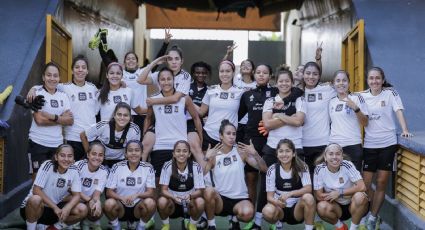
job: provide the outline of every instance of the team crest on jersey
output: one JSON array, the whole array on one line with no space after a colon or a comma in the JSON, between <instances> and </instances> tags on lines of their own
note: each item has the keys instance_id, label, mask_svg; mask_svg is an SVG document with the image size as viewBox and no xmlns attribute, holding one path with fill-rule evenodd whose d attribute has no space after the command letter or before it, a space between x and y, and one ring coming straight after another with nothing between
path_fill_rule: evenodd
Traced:
<instances>
[{"instance_id":1,"label":"team crest on jersey","mask_svg":"<svg viewBox=\"0 0 425 230\"><path fill-rule=\"evenodd\" d=\"M58 178L56 185L56 187L61 188L65 187L66 181L66 180L62 178Z\"/></svg>"},{"instance_id":2,"label":"team crest on jersey","mask_svg":"<svg viewBox=\"0 0 425 230\"><path fill-rule=\"evenodd\" d=\"M128 98L126 94L123 95L125 101L128 101Z\"/></svg>"},{"instance_id":3,"label":"team crest on jersey","mask_svg":"<svg viewBox=\"0 0 425 230\"><path fill-rule=\"evenodd\" d=\"M164 113L167 114L171 114L172 112L172 105L164 105Z\"/></svg>"},{"instance_id":4,"label":"team crest on jersey","mask_svg":"<svg viewBox=\"0 0 425 230\"><path fill-rule=\"evenodd\" d=\"M71 98L72 101L75 101L75 95L72 95Z\"/></svg>"},{"instance_id":5,"label":"team crest on jersey","mask_svg":"<svg viewBox=\"0 0 425 230\"><path fill-rule=\"evenodd\" d=\"M136 179L133 177L127 177L126 180L126 185L129 186L135 186L136 184Z\"/></svg>"},{"instance_id":6,"label":"team crest on jersey","mask_svg":"<svg viewBox=\"0 0 425 230\"><path fill-rule=\"evenodd\" d=\"M121 96L113 96L113 102L116 104L122 101Z\"/></svg>"},{"instance_id":7,"label":"team crest on jersey","mask_svg":"<svg viewBox=\"0 0 425 230\"><path fill-rule=\"evenodd\" d=\"M343 107L343 104L338 104L335 109L336 112L342 111Z\"/></svg>"},{"instance_id":8,"label":"team crest on jersey","mask_svg":"<svg viewBox=\"0 0 425 230\"><path fill-rule=\"evenodd\" d=\"M92 93L91 92L87 93L89 94L89 99L92 99L93 97Z\"/></svg>"},{"instance_id":9,"label":"team crest on jersey","mask_svg":"<svg viewBox=\"0 0 425 230\"><path fill-rule=\"evenodd\" d=\"M137 184L142 184L142 178L141 177L137 177Z\"/></svg>"},{"instance_id":10,"label":"team crest on jersey","mask_svg":"<svg viewBox=\"0 0 425 230\"><path fill-rule=\"evenodd\" d=\"M344 183L344 178L343 177L339 177L339 183L342 184Z\"/></svg>"},{"instance_id":11,"label":"team crest on jersey","mask_svg":"<svg viewBox=\"0 0 425 230\"><path fill-rule=\"evenodd\" d=\"M228 99L228 92L221 92L220 95L220 99Z\"/></svg>"},{"instance_id":12,"label":"team crest on jersey","mask_svg":"<svg viewBox=\"0 0 425 230\"><path fill-rule=\"evenodd\" d=\"M231 163L232 162L230 157L225 157L223 160L223 165L226 166L230 165Z\"/></svg>"},{"instance_id":13,"label":"team crest on jersey","mask_svg":"<svg viewBox=\"0 0 425 230\"><path fill-rule=\"evenodd\" d=\"M253 101L254 97L252 94L249 98L250 100L251 103Z\"/></svg>"},{"instance_id":14,"label":"team crest on jersey","mask_svg":"<svg viewBox=\"0 0 425 230\"><path fill-rule=\"evenodd\" d=\"M58 108L59 106L59 104L57 100L51 99L50 102L51 107L54 108Z\"/></svg>"},{"instance_id":15,"label":"team crest on jersey","mask_svg":"<svg viewBox=\"0 0 425 230\"><path fill-rule=\"evenodd\" d=\"M236 163L237 159L236 155L233 155L232 157L233 161L235 161Z\"/></svg>"},{"instance_id":16,"label":"team crest on jersey","mask_svg":"<svg viewBox=\"0 0 425 230\"><path fill-rule=\"evenodd\" d=\"M381 101L381 107L385 107L385 101Z\"/></svg>"},{"instance_id":17,"label":"team crest on jersey","mask_svg":"<svg viewBox=\"0 0 425 230\"><path fill-rule=\"evenodd\" d=\"M318 93L318 100L322 100L322 93Z\"/></svg>"},{"instance_id":18,"label":"team crest on jersey","mask_svg":"<svg viewBox=\"0 0 425 230\"><path fill-rule=\"evenodd\" d=\"M308 94L307 101L310 102L315 102L316 100L316 95L314 94Z\"/></svg>"},{"instance_id":19,"label":"team crest on jersey","mask_svg":"<svg viewBox=\"0 0 425 230\"><path fill-rule=\"evenodd\" d=\"M183 183L187 181L187 177L185 175L181 174L178 175L178 180Z\"/></svg>"},{"instance_id":20,"label":"team crest on jersey","mask_svg":"<svg viewBox=\"0 0 425 230\"><path fill-rule=\"evenodd\" d=\"M175 105L177 106L174 106L174 112L177 113L178 113L179 109L178 110L179 106Z\"/></svg>"},{"instance_id":21,"label":"team crest on jersey","mask_svg":"<svg viewBox=\"0 0 425 230\"><path fill-rule=\"evenodd\" d=\"M231 93L230 96L230 98L234 99L235 97L235 93Z\"/></svg>"},{"instance_id":22,"label":"team crest on jersey","mask_svg":"<svg viewBox=\"0 0 425 230\"><path fill-rule=\"evenodd\" d=\"M84 178L82 184L84 187L91 187L93 180L90 178Z\"/></svg>"},{"instance_id":23,"label":"team crest on jersey","mask_svg":"<svg viewBox=\"0 0 425 230\"><path fill-rule=\"evenodd\" d=\"M87 100L87 96L85 92L81 92L78 94L79 100L80 101L86 101Z\"/></svg>"},{"instance_id":24,"label":"team crest on jersey","mask_svg":"<svg viewBox=\"0 0 425 230\"><path fill-rule=\"evenodd\" d=\"M271 92L270 91L266 91L266 97L271 97Z\"/></svg>"},{"instance_id":25,"label":"team crest on jersey","mask_svg":"<svg viewBox=\"0 0 425 230\"><path fill-rule=\"evenodd\" d=\"M98 185L98 179L94 179L93 182L94 185Z\"/></svg>"}]
</instances>

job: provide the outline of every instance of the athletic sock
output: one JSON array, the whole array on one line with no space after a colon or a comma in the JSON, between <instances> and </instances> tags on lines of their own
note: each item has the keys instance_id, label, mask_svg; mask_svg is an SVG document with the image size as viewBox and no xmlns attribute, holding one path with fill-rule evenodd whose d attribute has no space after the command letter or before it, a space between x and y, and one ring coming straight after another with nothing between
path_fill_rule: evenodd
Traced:
<instances>
[{"instance_id":1,"label":"athletic sock","mask_svg":"<svg viewBox=\"0 0 425 230\"><path fill-rule=\"evenodd\" d=\"M169 224L169 218L165 218L167 219L163 219L162 221L164 225L167 224Z\"/></svg>"},{"instance_id":2,"label":"athletic sock","mask_svg":"<svg viewBox=\"0 0 425 230\"><path fill-rule=\"evenodd\" d=\"M357 225L352 222L351 222L349 230L357 230L358 225Z\"/></svg>"},{"instance_id":3,"label":"athletic sock","mask_svg":"<svg viewBox=\"0 0 425 230\"><path fill-rule=\"evenodd\" d=\"M144 227L146 224L141 218L139 221L139 226Z\"/></svg>"},{"instance_id":4,"label":"athletic sock","mask_svg":"<svg viewBox=\"0 0 425 230\"><path fill-rule=\"evenodd\" d=\"M193 220L191 216L190 219L190 223L196 225L197 224L199 220Z\"/></svg>"},{"instance_id":5,"label":"athletic sock","mask_svg":"<svg viewBox=\"0 0 425 230\"><path fill-rule=\"evenodd\" d=\"M31 223L27 221L26 220L26 225L28 230L36 230L37 221L32 223Z\"/></svg>"},{"instance_id":6,"label":"athletic sock","mask_svg":"<svg viewBox=\"0 0 425 230\"><path fill-rule=\"evenodd\" d=\"M314 226L315 225L309 225L305 224L305 230L313 230Z\"/></svg>"},{"instance_id":7,"label":"athletic sock","mask_svg":"<svg viewBox=\"0 0 425 230\"><path fill-rule=\"evenodd\" d=\"M212 220L208 220L208 226L216 226L215 219L214 217Z\"/></svg>"},{"instance_id":8,"label":"athletic sock","mask_svg":"<svg viewBox=\"0 0 425 230\"><path fill-rule=\"evenodd\" d=\"M337 223L335 225L336 228L339 228L343 226L343 223L338 219Z\"/></svg>"},{"instance_id":9,"label":"athletic sock","mask_svg":"<svg viewBox=\"0 0 425 230\"><path fill-rule=\"evenodd\" d=\"M258 226L261 226L262 224L262 217L263 217L262 213L258 212L256 212L255 215L254 223Z\"/></svg>"},{"instance_id":10,"label":"athletic sock","mask_svg":"<svg viewBox=\"0 0 425 230\"><path fill-rule=\"evenodd\" d=\"M239 222L239 221L236 216L232 216L232 217L231 221L235 222Z\"/></svg>"},{"instance_id":11,"label":"athletic sock","mask_svg":"<svg viewBox=\"0 0 425 230\"><path fill-rule=\"evenodd\" d=\"M368 220L371 221L376 221L377 217L376 219L376 216L372 216L374 215L370 213Z\"/></svg>"},{"instance_id":12,"label":"athletic sock","mask_svg":"<svg viewBox=\"0 0 425 230\"><path fill-rule=\"evenodd\" d=\"M119 221L117 217L116 219L110 221L110 224L113 226L118 226L119 225Z\"/></svg>"}]
</instances>

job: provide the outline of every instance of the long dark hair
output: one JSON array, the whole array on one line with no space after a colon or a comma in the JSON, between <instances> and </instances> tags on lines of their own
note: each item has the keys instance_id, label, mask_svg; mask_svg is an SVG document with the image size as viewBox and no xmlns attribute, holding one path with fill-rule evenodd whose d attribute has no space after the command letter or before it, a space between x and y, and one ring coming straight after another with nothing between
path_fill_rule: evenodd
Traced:
<instances>
[{"instance_id":1,"label":"long dark hair","mask_svg":"<svg viewBox=\"0 0 425 230\"><path fill-rule=\"evenodd\" d=\"M105 104L108 98L108 95L110 91L110 84L108 78L105 78L102 86L99 92L99 97L98 99L100 100L101 104ZM112 66L119 66L122 72L123 70L122 66L118 63L117 62L113 62L109 64L107 68L107 75L108 73L108 72Z\"/></svg>"},{"instance_id":2,"label":"long dark hair","mask_svg":"<svg viewBox=\"0 0 425 230\"><path fill-rule=\"evenodd\" d=\"M178 178L178 170L177 163L174 157L172 159L172 172L171 177ZM186 141L182 140L178 140L174 145L173 150L174 152L175 150L179 144L184 144L188 148L189 154L190 152L190 144ZM187 161L187 165L189 165L189 161L193 160L191 158L190 156Z\"/></svg>"},{"instance_id":3,"label":"long dark hair","mask_svg":"<svg viewBox=\"0 0 425 230\"><path fill-rule=\"evenodd\" d=\"M72 71L78 61L84 61L86 65L88 71L89 66L88 64L88 60L84 55L80 54L78 55L72 60L72 65L71 67ZM74 75L71 77L74 78Z\"/></svg>"},{"instance_id":4,"label":"long dark hair","mask_svg":"<svg viewBox=\"0 0 425 230\"><path fill-rule=\"evenodd\" d=\"M119 110L117 109L123 108L128 110L130 114L130 123L132 120L131 113L131 109L130 105L129 105L125 102L118 102L114 110L110 119L110 121L111 121L115 122L115 118L114 117L116 113Z\"/></svg>"},{"instance_id":5,"label":"long dark hair","mask_svg":"<svg viewBox=\"0 0 425 230\"><path fill-rule=\"evenodd\" d=\"M382 68L378 67L372 67L372 68L368 70L368 76L370 72L373 71L378 71L381 75L383 80L383 84L382 87L393 87L393 85L388 82L386 78L385 74Z\"/></svg>"},{"instance_id":6,"label":"long dark hair","mask_svg":"<svg viewBox=\"0 0 425 230\"><path fill-rule=\"evenodd\" d=\"M183 58L183 52L181 48L179 46L175 45L171 47L166 53L167 56L171 51L176 51L179 55L182 60Z\"/></svg>"},{"instance_id":7,"label":"long dark hair","mask_svg":"<svg viewBox=\"0 0 425 230\"><path fill-rule=\"evenodd\" d=\"M74 150L72 146L68 144L62 144L58 146L55 152L55 153L52 157L53 169L54 172L57 172L59 166L58 162L55 157L56 156L62 151L62 149L66 148L70 148L73 154L74 154Z\"/></svg>"},{"instance_id":8,"label":"long dark hair","mask_svg":"<svg viewBox=\"0 0 425 230\"><path fill-rule=\"evenodd\" d=\"M99 146L103 149L103 153L105 153L105 149L106 151L105 147L102 142L98 140L93 140L95 141L92 141L89 145L88 149L87 154L91 152L94 147L95 146Z\"/></svg>"},{"instance_id":9,"label":"long dark hair","mask_svg":"<svg viewBox=\"0 0 425 230\"><path fill-rule=\"evenodd\" d=\"M299 181L300 179L300 175L298 175L302 172L307 172L307 166L297 155L294 143L291 140L287 139L283 139L279 141L276 150L276 155L278 150L284 144L289 148L290 148L295 155L293 157L291 162L292 178L296 179L296 181ZM279 168L276 168L276 170L279 170Z\"/></svg>"},{"instance_id":10,"label":"long dark hair","mask_svg":"<svg viewBox=\"0 0 425 230\"><path fill-rule=\"evenodd\" d=\"M248 62L250 63L252 67L251 76L250 76L252 81L256 80L255 79L254 76L254 72L258 66L255 66L254 62L252 62L254 61L250 59L246 59L242 61L241 64L244 62ZM270 76L272 75L272 71L270 71Z\"/></svg>"},{"instance_id":11,"label":"long dark hair","mask_svg":"<svg viewBox=\"0 0 425 230\"><path fill-rule=\"evenodd\" d=\"M143 144L138 140L132 139L134 140L131 140L127 141L127 143L125 149L125 154L127 154L128 148L128 147L131 143L135 143L138 144L141 149L142 153L143 151Z\"/></svg>"},{"instance_id":12,"label":"long dark hair","mask_svg":"<svg viewBox=\"0 0 425 230\"><path fill-rule=\"evenodd\" d=\"M224 119L224 121L223 119L219 128L219 134L222 135L223 135L225 127L228 126L233 126L235 129L236 131L236 126L229 121L228 119Z\"/></svg>"}]
</instances>

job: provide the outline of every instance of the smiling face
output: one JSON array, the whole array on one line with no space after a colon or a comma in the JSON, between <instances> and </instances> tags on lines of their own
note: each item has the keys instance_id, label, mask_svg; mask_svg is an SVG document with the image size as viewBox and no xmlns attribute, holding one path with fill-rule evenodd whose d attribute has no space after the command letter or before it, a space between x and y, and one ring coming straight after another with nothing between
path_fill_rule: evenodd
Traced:
<instances>
[{"instance_id":1,"label":"smiling face","mask_svg":"<svg viewBox=\"0 0 425 230\"><path fill-rule=\"evenodd\" d=\"M121 85L121 81L123 76L123 73L121 69L118 65L111 65L107 72L107 78L111 86L119 86Z\"/></svg>"},{"instance_id":2,"label":"smiling face","mask_svg":"<svg viewBox=\"0 0 425 230\"><path fill-rule=\"evenodd\" d=\"M303 77L304 66L302 65L301 65L297 67L294 75L294 80L301 81L302 81Z\"/></svg>"},{"instance_id":3,"label":"smiling face","mask_svg":"<svg viewBox=\"0 0 425 230\"><path fill-rule=\"evenodd\" d=\"M277 157L281 164L286 164L291 163L292 159L295 157L295 153L288 145L284 143L285 144L281 144L277 150Z\"/></svg>"},{"instance_id":4,"label":"smiling face","mask_svg":"<svg viewBox=\"0 0 425 230\"><path fill-rule=\"evenodd\" d=\"M133 53L128 53L125 58L124 63L126 69L129 70L136 70L138 67L138 63L136 55Z\"/></svg>"},{"instance_id":5,"label":"smiling face","mask_svg":"<svg viewBox=\"0 0 425 230\"><path fill-rule=\"evenodd\" d=\"M311 89L312 88L316 87L320 78L320 71L315 66L311 65L308 65L304 70L304 74L303 74L305 85L306 87Z\"/></svg>"},{"instance_id":6,"label":"smiling face","mask_svg":"<svg viewBox=\"0 0 425 230\"><path fill-rule=\"evenodd\" d=\"M183 59L176 50L172 50L168 52L167 64L168 68L170 68L175 74L179 72L180 71L183 64Z\"/></svg>"},{"instance_id":7,"label":"smiling face","mask_svg":"<svg viewBox=\"0 0 425 230\"><path fill-rule=\"evenodd\" d=\"M208 78L209 72L207 69L208 68L202 67L195 67L193 75L195 79L195 81L196 81L200 83L205 83L207 76Z\"/></svg>"},{"instance_id":8,"label":"smiling face","mask_svg":"<svg viewBox=\"0 0 425 230\"><path fill-rule=\"evenodd\" d=\"M348 93L349 87L349 80L346 74L342 72L340 72L335 76L334 81L334 87L339 94L344 94Z\"/></svg>"},{"instance_id":9,"label":"smiling face","mask_svg":"<svg viewBox=\"0 0 425 230\"><path fill-rule=\"evenodd\" d=\"M256 69L254 75L255 79L257 83L257 85L262 86L267 85L270 79L270 71L268 67L264 65L258 65Z\"/></svg>"},{"instance_id":10,"label":"smiling face","mask_svg":"<svg viewBox=\"0 0 425 230\"><path fill-rule=\"evenodd\" d=\"M88 67L86 61L82 60L77 60L79 61L76 61L73 67L72 71L74 80L77 82L83 82L85 81L88 74Z\"/></svg>"},{"instance_id":11,"label":"smiling face","mask_svg":"<svg viewBox=\"0 0 425 230\"><path fill-rule=\"evenodd\" d=\"M188 146L184 143L178 143L175 148L173 152L173 156L178 163L185 164L190 156L190 150Z\"/></svg>"},{"instance_id":12,"label":"smiling face","mask_svg":"<svg viewBox=\"0 0 425 230\"><path fill-rule=\"evenodd\" d=\"M232 125L226 125L224 128L223 132L224 133L220 134L220 139L223 144L227 146L232 146L235 144L236 138L236 130L234 126Z\"/></svg>"},{"instance_id":13,"label":"smiling face","mask_svg":"<svg viewBox=\"0 0 425 230\"><path fill-rule=\"evenodd\" d=\"M142 150L139 144L134 142L132 142L128 144L126 148L126 157L129 162L133 164L137 164L139 163L142 156Z\"/></svg>"},{"instance_id":14,"label":"smiling face","mask_svg":"<svg viewBox=\"0 0 425 230\"><path fill-rule=\"evenodd\" d=\"M61 171L66 171L74 162L74 153L72 147L68 146L61 148L58 153L56 153L54 157L55 159L58 163L58 170Z\"/></svg>"},{"instance_id":15,"label":"smiling face","mask_svg":"<svg viewBox=\"0 0 425 230\"><path fill-rule=\"evenodd\" d=\"M102 163L104 159L105 153L105 149L99 144L94 144L91 148L89 152L87 154L88 163L94 168L99 168Z\"/></svg>"},{"instance_id":16,"label":"smiling face","mask_svg":"<svg viewBox=\"0 0 425 230\"><path fill-rule=\"evenodd\" d=\"M117 126L120 128L124 128L130 122L131 118L131 112L126 108L118 108L115 113L114 115L114 119L116 123L116 127Z\"/></svg>"},{"instance_id":17,"label":"smiling face","mask_svg":"<svg viewBox=\"0 0 425 230\"><path fill-rule=\"evenodd\" d=\"M219 78L222 84L232 84L234 73L234 72L231 65L227 63L221 63L220 67L219 68Z\"/></svg>"},{"instance_id":18,"label":"smiling face","mask_svg":"<svg viewBox=\"0 0 425 230\"><path fill-rule=\"evenodd\" d=\"M241 74L244 75L251 75L253 72L253 66L250 61L246 60L245 60L241 62L240 71Z\"/></svg>"},{"instance_id":19,"label":"smiling face","mask_svg":"<svg viewBox=\"0 0 425 230\"><path fill-rule=\"evenodd\" d=\"M290 93L291 89L293 85L293 83L289 74L287 73L280 73L278 76L276 85L280 93L285 94Z\"/></svg>"},{"instance_id":20,"label":"smiling face","mask_svg":"<svg viewBox=\"0 0 425 230\"><path fill-rule=\"evenodd\" d=\"M59 70L54 66L50 66L48 67L47 67L42 77L44 84L45 87L49 90L55 90L60 80L59 74Z\"/></svg>"},{"instance_id":21,"label":"smiling face","mask_svg":"<svg viewBox=\"0 0 425 230\"><path fill-rule=\"evenodd\" d=\"M384 83L384 79L380 71L376 70L371 70L368 72L367 81L368 85L371 90L374 91L381 91Z\"/></svg>"},{"instance_id":22,"label":"smiling face","mask_svg":"<svg viewBox=\"0 0 425 230\"><path fill-rule=\"evenodd\" d=\"M325 157L325 162L326 162L329 169L334 170L338 170L343 160L343 154L342 150L339 146L335 144L332 144L326 148Z\"/></svg>"},{"instance_id":23,"label":"smiling face","mask_svg":"<svg viewBox=\"0 0 425 230\"><path fill-rule=\"evenodd\" d=\"M160 72L158 78L159 84L161 91L165 92L169 92L173 90L174 88L174 78L171 72L165 70Z\"/></svg>"}]
</instances>

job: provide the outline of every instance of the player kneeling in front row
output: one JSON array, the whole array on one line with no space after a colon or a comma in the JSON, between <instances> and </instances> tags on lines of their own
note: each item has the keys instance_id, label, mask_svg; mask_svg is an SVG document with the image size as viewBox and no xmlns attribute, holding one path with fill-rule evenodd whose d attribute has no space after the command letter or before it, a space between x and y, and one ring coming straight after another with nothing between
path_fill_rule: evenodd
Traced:
<instances>
[{"instance_id":1,"label":"player kneeling in front row","mask_svg":"<svg viewBox=\"0 0 425 230\"><path fill-rule=\"evenodd\" d=\"M26 220L26 225L28 230L35 230L37 224L50 225L48 229L61 229L69 225L75 224L83 219L87 214L87 208L84 204L80 203L81 184L77 169L73 164L74 158L73 148L67 144L62 144L57 149L52 160L45 161L40 167L32 188L21 206L20 213L23 219Z\"/></svg>"},{"instance_id":2,"label":"player kneeling in front row","mask_svg":"<svg viewBox=\"0 0 425 230\"><path fill-rule=\"evenodd\" d=\"M159 183L161 186L161 195L158 201L158 211L164 225L163 224L162 230L170 230L169 217L173 218L182 217L186 218L190 215L190 222L187 224L186 229L191 230L197 230L196 225L204 209L205 202L204 201L202 191L205 188L202 169L201 166L190 158L190 146L188 142L182 140L175 143L173 153L173 159L165 163L162 169Z\"/></svg>"},{"instance_id":3,"label":"player kneeling in front row","mask_svg":"<svg viewBox=\"0 0 425 230\"><path fill-rule=\"evenodd\" d=\"M266 179L266 187L268 204L262 210L263 216L269 223L284 222L291 225L298 224L304 221L306 230L312 230L316 205L312 192L312 188L310 176L307 165L297 157L294 143L288 139L279 140L277 147L277 156L278 162L269 167ZM282 229L282 223L276 224L276 229Z\"/></svg>"},{"instance_id":4,"label":"player kneeling in front row","mask_svg":"<svg viewBox=\"0 0 425 230\"><path fill-rule=\"evenodd\" d=\"M334 225L337 230L348 230L347 224L341 222L351 218L350 230L356 230L361 219L366 214L368 207L368 198L365 192L366 188L360 173L355 167L352 162L343 159L343 151L341 146L337 144L329 144L326 148L323 154L317 160L317 165L314 174L314 188L317 201L317 211L319 216L324 220Z\"/></svg>"},{"instance_id":5,"label":"player kneeling in front row","mask_svg":"<svg viewBox=\"0 0 425 230\"><path fill-rule=\"evenodd\" d=\"M155 177L152 165L148 163L140 161L142 156L142 144L137 140L130 140L127 144L125 154L127 160L116 163L112 168L106 186L106 197L108 198L105 202L104 211L109 220L114 230L120 230L121 228L119 221L126 221L130 223L140 220L137 226L137 230L144 230L146 222L148 222L153 215L156 209L156 203L154 199L155 189Z\"/></svg>"}]
</instances>

